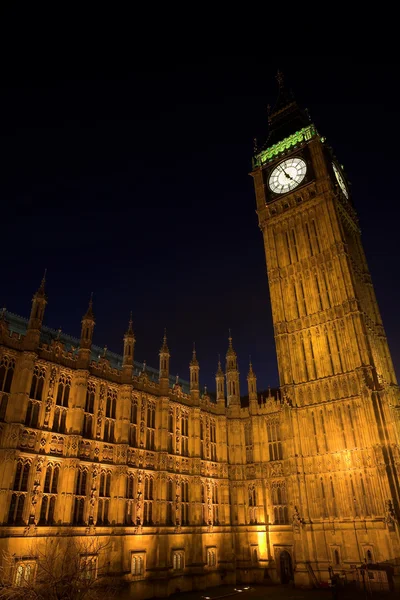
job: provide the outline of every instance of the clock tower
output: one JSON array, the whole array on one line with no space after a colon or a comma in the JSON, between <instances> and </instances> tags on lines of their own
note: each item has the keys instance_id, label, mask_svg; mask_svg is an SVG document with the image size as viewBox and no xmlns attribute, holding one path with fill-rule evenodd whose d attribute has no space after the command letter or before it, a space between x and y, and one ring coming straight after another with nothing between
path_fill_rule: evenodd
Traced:
<instances>
[{"instance_id":1,"label":"clock tower","mask_svg":"<svg viewBox=\"0 0 400 600\"><path fill-rule=\"evenodd\" d=\"M327 527L335 532L330 545L335 547L335 561L358 560L366 548L374 560L393 560L400 555L398 523L400 519L399 444L399 391L387 341L362 245L358 221L346 175L331 149L285 86L282 75L278 72L279 94L276 105L269 113L269 134L264 145L255 150L252 175L254 179L259 225L263 235L273 319L281 393L290 405L290 432L287 442L288 475L292 506L297 519L301 512L301 550L306 564L313 552L316 560L333 560L324 536ZM351 521L355 532L343 535ZM378 547L387 549L378 558Z\"/></svg>"}]
</instances>

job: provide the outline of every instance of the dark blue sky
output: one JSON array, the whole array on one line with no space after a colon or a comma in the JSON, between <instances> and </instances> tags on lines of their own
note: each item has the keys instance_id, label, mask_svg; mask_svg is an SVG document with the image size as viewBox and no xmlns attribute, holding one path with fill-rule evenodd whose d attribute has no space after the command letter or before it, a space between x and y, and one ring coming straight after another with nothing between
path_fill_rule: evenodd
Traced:
<instances>
[{"instance_id":1,"label":"dark blue sky","mask_svg":"<svg viewBox=\"0 0 400 600\"><path fill-rule=\"evenodd\" d=\"M367 257L397 370L400 363L399 210L398 173L399 111L397 101L399 82L398 68L389 64L351 63L327 57L302 57L294 63L290 57L273 57L270 62L235 56L216 56L197 59L121 63L114 60L85 61L84 57L57 60L57 69L49 62L24 62L23 68L5 70L2 81L0 198L2 203L2 272L0 298L12 312L28 317L31 297L39 283L45 266L48 270L46 324L79 337L81 317L93 290L96 321L94 341L120 353L130 309L133 313L137 359L157 367L163 329L167 326L172 371L187 379L192 344L195 339L201 368L201 385L213 386L218 352L225 356L229 326L239 355L242 393L246 393L247 356L251 354L260 389L278 384L272 324L262 238L258 228L250 169L254 135L262 139L267 133L266 107L277 99L276 69L283 69L300 105L307 107L317 128L333 147L352 184L353 198L360 220Z\"/></svg>"}]
</instances>

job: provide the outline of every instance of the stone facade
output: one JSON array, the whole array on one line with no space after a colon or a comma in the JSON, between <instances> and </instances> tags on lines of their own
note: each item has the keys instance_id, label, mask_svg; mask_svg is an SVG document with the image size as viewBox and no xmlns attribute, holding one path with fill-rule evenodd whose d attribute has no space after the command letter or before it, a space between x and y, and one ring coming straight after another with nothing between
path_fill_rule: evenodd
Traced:
<instances>
[{"instance_id":1,"label":"stone facade","mask_svg":"<svg viewBox=\"0 0 400 600\"><path fill-rule=\"evenodd\" d=\"M83 320L80 341L42 326L47 301L44 280L34 297L29 322L3 310L0 320L0 516L1 528L0 549L14 556L14 579L25 560L35 561L31 548L51 538L112 540L106 559L139 599L230 582L274 582L294 579L297 584L310 585L329 577L329 568L348 572L367 561L400 565L399 501L399 394L389 350L362 247L355 210L334 175L331 152L314 129L309 137L276 147L275 154L257 150L253 168L259 222L264 238L281 388L260 398L251 364L248 375L248 407L241 402L237 358L229 337L225 374L218 364L215 397L200 393L199 366L194 350L189 367L191 381L171 380L166 335L161 346L159 372L134 362L135 338L130 320L121 357L93 347L94 318L91 301ZM308 176L289 193L272 194L268 186L269 173L283 160L294 155L305 158ZM276 121L288 114L289 123L296 108L285 96L269 119L272 133Z\"/></svg>"}]
</instances>

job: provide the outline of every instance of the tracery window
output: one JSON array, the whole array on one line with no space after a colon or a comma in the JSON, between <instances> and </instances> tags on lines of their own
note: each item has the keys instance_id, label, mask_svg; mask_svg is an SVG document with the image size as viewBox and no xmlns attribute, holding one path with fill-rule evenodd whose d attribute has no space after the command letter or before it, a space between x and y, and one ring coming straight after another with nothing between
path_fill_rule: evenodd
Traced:
<instances>
[{"instance_id":1,"label":"tracery window","mask_svg":"<svg viewBox=\"0 0 400 600\"><path fill-rule=\"evenodd\" d=\"M219 494L218 485L215 481L212 484L212 501L213 519L213 523L215 524L219 524Z\"/></svg>"},{"instance_id":2,"label":"tracery window","mask_svg":"<svg viewBox=\"0 0 400 600\"><path fill-rule=\"evenodd\" d=\"M155 404L152 402L148 402L147 409L147 420L146 443L146 449L151 450L155 450Z\"/></svg>"},{"instance_id":3,"label":"tracery window","mask_svg":"<svg viewBox=\"0 0 400 600\"><path fill-rule=\"evenodd\" d=\"M248 489L248 494L249 516L249 520L251 524L256 523L257 523L257 509L256 490L255 485L251 484Z\"/></svg>"},{"instance_id":4,"label":"tracery window","mask_svg":"<svg viewBox=\"0 0 400 600\"><path fill-rule=\"evenodd\" d=\"M28 403L27 411L25 419L25 425L28 427L37 428L39 419L40 403L36 401L29 400Z\"/></svg>"},{"instance_id":5,"label":"tracery window","mask_svg":"<svg viewBox=\"0 0 400 600\"><path fill-rule=\"evenodd\" d=\"M80 575L81 579L88 582L96 580L97 574L98 556L95 554L87 554L81 555L80 570Z\"/></svg>"},{"instance_id":6,"label":"tracery window","mask_svg":"<svg viewBox=\"0 0 400 600\"><path fill-rule=\"evenodd\" d=\"M110 492L111 486L111 472L107 471L107 472L102 471L100 475L99 493L98 494L99 498L98 502L97 523L99 525L107 525L109 522L108 516L109 512Z\"/></svg>"},{"instance_id":7,"label":"tracery window","mask_svg":"<svg viewBox=\"0 0 400 600\"><path fill-rule=\"evenodd\" d=\"M202 482L201 485L201 493L202 513L202 520L205 525L208 521L207 510L207 506L206 499L207 501L206 487L204 482Z\"/></svg>"},{"instance_id":8,"label":"tracery window","mask_svg":"<svg viewBox=\"0 0 400 600\"><path fill-rule=\"evenodd\" d=\"M181 525L189 525L189 483L186 481L182 481L181 484Z\"/></svg>"},{"instance_id":9,"label":"tracery window","mask_svg":"<svg viewBox=\"0 0 400 600\"><path fill-rule=\"evenodd\" d=\"M13 489L14 493L12 494L11 499L8 517L8 523L18 525L23 524L23 513L28 486L28 482L31 465L29 461L19 460L17 463L16 471L13 484Z\"/></svg>"},{"instance_id":10,"label":"tracery window","mask_svg":"<svg viewBox=\"0 0 400 600\"><path fill-rule=\"evenodd\" d=\"M43 390L46 373L46 369L41 366L35 366L33 375L32 380L30 394L30 399L42 401Z\"/></svg>"},{"instance_id":11,"label":"tracery window","mask_svg":"<svg viewBox=\"0 0 400 600\"><path fill-rule=\"evenodd\" d=\"M189 421L188 414L184 413L181 418L181 455L184 456L188 456L189 454L188 446L189 442L188 434Z\"/></svg>"},{"instance_id":12,"label":"tracery window","mask_svg":"<svg viewBox=\"0 0 400 600\"><path fill-rule=\"evenodd\" d=\"M285 482L272 482L272 500L274 516L274 524L286 524L289 522L288 517L287 496L286 493L286 486Z\"/></svg>"},{"instance_id":13,"label":"tracery window","mask_svg":"<svg viewBox=\"0 0 400 600\"><path fill-rule=\"evenodd\" d=\"M73 523L79 525L84 524L84 513L86 497L87 489L87 470L84 468L79 468L77 474L76 484L75 489L75 498L73 519Z\"/></svg>"},{"instance_id":14,"label":"tracery window","mask_svg":"<svg viewBox=\"0 0 400 600\"><path fill-rule=\"evenodd\" d=\"M117 397L117 393L116 389L108 388L107 392L106 411L105 416L109 418L116 419L116 409Z\"/></svg>"},{"instance_id":15,"label":"tracery window","mask_svg":"<svg viewBox=\"0 0 400 600\"><path fill-rule=\"evenodd\" d=\"M211 458L212 462L217 460L216 445L216 424L214 419L210 419L210 448Z\"/></svg>"},{"instance_id":16,"label":"tracery window","mask_svg":"<svg viewBox=\"0 0 400 600\"><path fill-rule=\"evenodd\" d=\"M138 419L138 402L136 398L132 398L131 403L130 428L129 433L129 445L132 447L138 447L137 423Z\"/></svg>"},{"instance_id":17,"label":"tracery window","mask_svg":"<svg viewBox=\"0 0 400 600\"><path fill-rule=\"evenodd\" d=\"M43 524L52 525L54 522L54 515L56 500L56 495L58 491L58 482L60 469L59 465L48 465L46 472L43 489L43 493L39 521L39 525L45 525Z\"/></svg>"},{"instance_id":18,"label":"tracery window","mask_svg":"<svg viewBox=\"0 0 400 600\"><path fill-rule=\"evenodd\" d=\"M58 386L56 404L60 406L68 408L69 397L71 385L71 377L63 373L60 376Z\"/></svg>"},{"instance_id":19,"label":"tracery window","mask_svg":"<svg viewBox=\"0 0 400 600\"><path fill-rule=\"evenodd\" d=\"M166 521L168 525L172 525L176 523L175 522L173 514L173 510L174 492L173 487L174 485L172 479L168 479L166 484L167 486L167 492L166 496L167 500L167 508Z\"/></svg>"},{"instance_id":20,"label":"tracery window","mask_svg":"<svg viewBox=\"0 0 400 600\"><path fill-rule=\"evenodd\" d=\"M267 421L267 431L269 451L269 457L270 461L281 460L283 459L282 445L280 427L279 421L274 419Z\"/></svg>"},{"instance_id":21,"label":"tracery window","mask_svg":"<svg viewBox=\"0 0 400 600\"><path fill-rule=\"evenodd\" d=\"M12 381L15 368L15 359L5 355L0 360L0 392L2 391L6 393L10 393Z\"/></svg>"},{"instance_id":22,"label":"tracery window","mask_svg":"<svg viewBox=\"0 0 400 600\"><path fill-rule=\"evenodd\" d=\"M146 553L144 552L134 552L131 556L131 573L135 580L144 578L146 567L145 569Z\"/></svg>"},{"instance_id":23,"label":"tracery window","mask_svg":"<svg viewBox=\"0 0 400 600\"><path fill-rule=\"evenodd\" d=\"M251 422L249 421L245 423L244 430L245 437L246 457L246 462L248 463L252 463L253 461L253 439L251 426Z\"/></svg>"},{"instance_id":24,"label":"tracery window","mask_svg":"<svg viewBox=\"0 0 400 600\"><path fill-rule=\"evenodd\" d=\"M94 408L95 399L96 387L95 383L89 380L87 387L86 396L84 417L83 428L83 437L87 438L92 439L93 435Z\"/></svg>"},{"instance_id":25,"label":"tracery window","mask_svg":"<svg viewBox=\"0 0 400 600\"><path fill-rule=\"evenodd\" d=\"M125 525L132 525L136 524L136 496L137 494L136 481L134 473L128 473L126 481L126 498L125 521Z\"/></svg>"},{"instance_id":26,"label":"tracery window","mask_svg":"<svg viewBox=\"0 0 400 600\"><path fill-rule=\"evenodd\" d=\"M54 515L56 500L56 496L52 496L44 495L42 498L41 508L40 512L39 525L50 525L54 524Z\"/></svg>"},{"instance_id":27,"label":"tracery window","mask_svg":"<svg viewBox=\"0 0 400 600\"><path fill-rule=\"evenodd\" d=\"M106 418L105 420L104 427L104 434L103 439L105 442L109 442L113 443L115 440L115 421L111 419Z\"/></svg>"},{"instance_id":28,"label":"tracery window","mask_svg":"<svg viewBox=\"0 0 400 600\"><path fill-rule=\"evenodd\" d=\"M28 586L34 582L35 575L36 571L36 560L32 559L33 560L26 560L18 562L15 567L14 581L14 585L18 587Z\"/></svg>"},{"instance_id":29,"label":"tracery window","mask_svg":"<svg viewBox=\"0 0 400 600\"><path fill-rule=\"evenodd\" d=\"M177 551L173 551L172 562L173 566L173 570L176 571L183 570L185 566L185 555L184 550L181 550Z\"/></svg>"},{"instance_id":30,"label":"tracery window","mask_svg":"<svg viewBox=\"0 0 400 600\"><path fill-rule=\"evenodd\" d=\"M168 416L168 453L172 454L173 453L174 443L173 444L174 438L174 412L172 408L170 408Z\"/></svg>"},{"instance_id":31,"label":"tracery window","mask_svg":"<svg viewBox=\"0 0 400 600\"><path fill-rule=\"evenodd\" d=\"M145 477L144 493L143 516L143 525L152 525L153 521L153 510L154 488L154 482L153 477L149 476Z\"/></svg>"},{"instance_id":32,"label":"tracery window","mask_svg":"<svg viewBox=\"0 0 400 600\"><path fill-rule=\"evenodd\" d=\"M57 406L55 409L54 414L52 431L54 432L61 433L65 433L66 431L66 424L67 410L68 409Z\"/></svg>"}]
</instances>

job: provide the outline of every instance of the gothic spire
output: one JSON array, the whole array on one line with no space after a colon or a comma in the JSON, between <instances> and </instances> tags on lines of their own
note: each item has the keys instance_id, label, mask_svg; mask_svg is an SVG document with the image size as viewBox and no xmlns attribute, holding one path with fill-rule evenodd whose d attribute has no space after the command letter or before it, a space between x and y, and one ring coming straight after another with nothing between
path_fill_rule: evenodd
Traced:
<instances>
[{"instance_id":1,"label":"gothic spire","mask_svg":"<svg viewBox=\"0 0 400 600\"><path fill-rule=\"evenodd\" d=\"M88 308L82 320L90 320L94 322L93 303L93 292L91 292Z\"/></svg>"},{"instance_id":2,"label":"gothic spire","mask_svg":"<svg viewBox=\"0 0 400 600\"><path fill-rule=\"evenodd\" d=\"M196 354L195 343L193 343L192 359L190 363L190 366L197 366L199 365Z\"/></svg>"}]
</instances>

